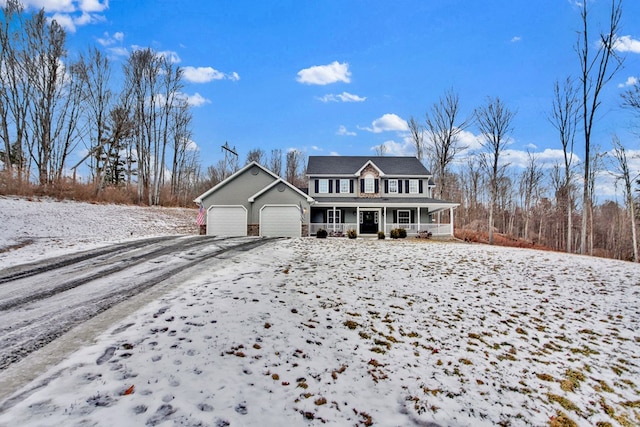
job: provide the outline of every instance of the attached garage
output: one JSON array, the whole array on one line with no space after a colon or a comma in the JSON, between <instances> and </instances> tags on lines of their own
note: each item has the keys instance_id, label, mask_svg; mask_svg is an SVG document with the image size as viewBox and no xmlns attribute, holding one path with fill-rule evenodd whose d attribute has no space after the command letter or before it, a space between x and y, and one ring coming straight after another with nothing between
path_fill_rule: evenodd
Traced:
<instances>
[{"instance_id":1,"label":"attached garage","mask_svg":"<svg viewBox=\"0 0 640 427\"><path fill-rule=\"evenodd\" d=\"M207 235L224 236L234 237L239 236L247 236L247 211L245 207L241 206L211 206L208 211L207 216Z\"/></svg>"},{"instance_id":2,"label":"attached garage","mask_svg":"<svg viewBox=\"0 0 640 427\"><path fill-rule=\"evenodd\" d=\"M260 236L283 237L301 237L301 218L300 207L293 205L282 206L266 205L261 208L260 215Z\"/></svg>"}]
</instances>

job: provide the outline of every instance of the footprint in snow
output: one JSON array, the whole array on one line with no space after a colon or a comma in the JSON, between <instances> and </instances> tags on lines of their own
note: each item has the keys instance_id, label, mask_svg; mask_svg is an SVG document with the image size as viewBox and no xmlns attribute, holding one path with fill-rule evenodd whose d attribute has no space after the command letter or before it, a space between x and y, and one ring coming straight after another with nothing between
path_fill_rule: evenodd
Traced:
<instances>
[{"instance_id":1,"label":"footprint in snow","mask_svg":"<svg viewBox=\"0 0 640 427\"><path fill-rule=\"evenodd\" d=\"M246 402L243 402L241 403L235 407L235 411L240 414L242 415L246 415L248 412L248 410L246 406Z\"/></svg>"},{"instance_id":2,"label":"footprint in snow","mask_svg":"<svg viewBox=\"0 0 640 427\"><path fill-rule=\"evenodd\" d=\"M115 352L116 348L112 346L113 347L108 347L105 351L96 361L96 365L101 365L105 363L112 358Z\"/></svg>"}]
</instances>

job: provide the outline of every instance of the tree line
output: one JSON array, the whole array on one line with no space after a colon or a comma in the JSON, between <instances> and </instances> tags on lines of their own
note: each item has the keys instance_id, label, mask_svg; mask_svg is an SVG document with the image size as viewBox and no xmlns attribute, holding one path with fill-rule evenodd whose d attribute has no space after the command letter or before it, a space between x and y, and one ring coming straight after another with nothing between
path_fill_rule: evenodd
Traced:
<instances>
[{"instance_id":1,"label":"tree line","mask_svg":"<svg viewBox=\"0 0 640 427\"><path fill-rule=\"evenodd\" d=\"M0 155L6 179L28 182L34 177L39 186L46 188L57 185L83 164L89 168L88 181L94 185L96 194L108 187L129 188L135 191L139 203L160 204L162 197L189 200L200 178L200 165L196 151L191 148L191 113L187 98L181 91L183 87L183 72L167 57L149 48L132 51L122 68L124 79L116 85L112 62L94 46L74 59L70 57L66 48L66 32L55 20L48 20L43 10L28 14L18 0L8 0L2 9L3 15L0 30ZM84 149L86 156L76 164L70 164L70 155L77 149Z\"/></svg>"},{"instance_id":2,"label":"tree line","mask_svg":"<svg viewBox=\"0 0 640 427\"><path fill-rule=\"evenodd\" d=\"M579 4L581 28L574 48L578 64L578 73L554 83L552 104L547 118L554 128L563 151L563 161L553 166L548 175L535 154L529 152L526 167L517 174L504 158L515 114L499 97L490 98L468 118L461 117L458 94L449 89L426 113L424 122L412 117L408 123L411 139L419 158L429 165L434 174L437 198L460 202L456 227L467 227L471 224L487 232L489 244L494 244L494 231L518 237L556 249L585 254L595 254L638 261L637 221L638 211L638 178L630 169L626 150L616 135L612 135L612 150L606 154L593 146L592 136L598 112L602 103L602 90L622 67L624 59L617 54L616 47L622 13L621 0L612 0L606 30L598 34L599 44L593 44L590 25L589 2ZM595 183L597 174L603 171L606 165L613 169L616 181L622 183L624 207L609 201L597 206L595 198ZM640 81L622 93L619 105L632 110L640 119ZM461 141L461 134L474 123L481 137L481 150L472 153ZM574 152L576 145L581 146L584 157L578 165ZM461 164L461 153L466 154Z\"/></svg>"}]
</instances>

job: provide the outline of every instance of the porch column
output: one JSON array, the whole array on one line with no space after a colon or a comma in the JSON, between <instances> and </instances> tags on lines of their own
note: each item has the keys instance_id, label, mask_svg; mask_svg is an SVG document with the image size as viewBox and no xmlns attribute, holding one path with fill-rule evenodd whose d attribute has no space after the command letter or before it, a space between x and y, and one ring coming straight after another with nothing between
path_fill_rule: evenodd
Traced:
<instances>
[{"instance_id":1,"label":"porch column","mask_svg":"<svg viewBox=\"0 0 640 427\"><path fill-rule=\"evenodd\" d=\"M452 238L454 235L454 218L453 216L454 212L454 208L452 207L450 207L450 230Z\"/></svg>"},{"instance_id":2,"label":"porch column","mask_svg":"<svg viewBox=\"0 0 640 427\"><path fill-rule=\"evenodd\" d=\"M419 206L417 208L417 228L416 232L419 232L420 230L420 224L421 210Z\"/></svg>"},{"instance_id":3,"label":"porch column","mask_svg":"<svg viewBox=\"0 0 640 427\"><path fill-rule=\"evenodd\" d=\"M359 218L360 220L360 209L359 204L356 208L356 220L355 218L356 224L356 232L359 236L360 232L360 226L359 228L360 223Z\"/></svg>"},{"instance_id":4,"label":"porch column","mask_svg":"<svg viewBox=\"0 0 640 427\"><path fill-rule=\"evenodd\" d=\"M333 211L333 223L332 227L334 232L336 231L336 208L334 205L332 209Z\"/></svg>"},{"instance_id":5,"label":"porch column","mask_svg":"<svg viewBox=\"0 0 640 427\"><path fill-rule=\"evenodd\" d=\"M386 226L387 212L387 208L385 205L383 208L383 230L382 230L386 235Z\"/></svg>"}]
</instances>

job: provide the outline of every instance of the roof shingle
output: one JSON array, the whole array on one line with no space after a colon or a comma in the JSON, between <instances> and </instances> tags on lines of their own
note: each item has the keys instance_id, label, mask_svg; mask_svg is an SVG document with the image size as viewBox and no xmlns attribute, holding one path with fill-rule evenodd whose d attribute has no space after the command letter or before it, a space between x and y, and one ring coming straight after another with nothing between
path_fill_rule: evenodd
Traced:
<instances>
[{"instance_id":1,"label":"roof shingle","mask_svg":"<svg viewBox=\"0 0 640 427\"><path fill-rule=\"evenodd\" d=\"M345 175L354 174L364 166L368 161L372 161L385 175L416 176L421 176L432 175L416 157L366 156L309 156L307 171L307 175Z\"/></svg>"}]
</instances>

